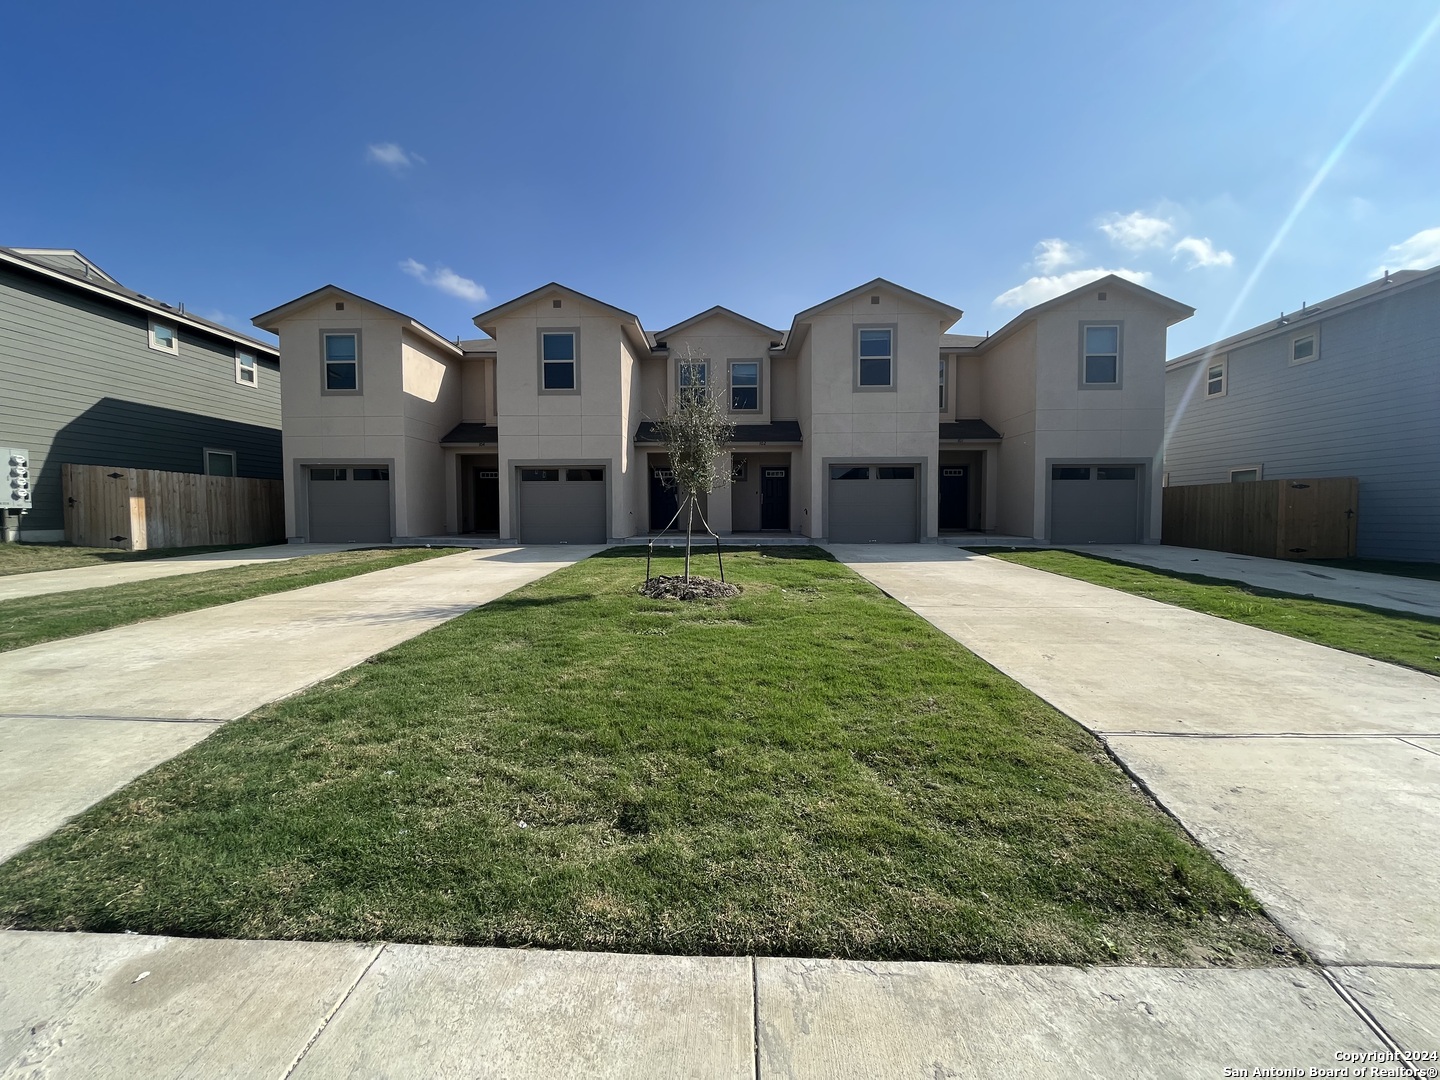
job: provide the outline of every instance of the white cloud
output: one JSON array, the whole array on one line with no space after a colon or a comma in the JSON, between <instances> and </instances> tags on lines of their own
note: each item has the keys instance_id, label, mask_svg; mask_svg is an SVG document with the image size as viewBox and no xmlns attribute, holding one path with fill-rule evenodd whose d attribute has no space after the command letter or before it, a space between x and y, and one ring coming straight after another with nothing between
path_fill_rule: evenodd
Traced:
<instances>
[{"instance_id":1,"label":"white cloud","mask_svg":"<svg viewBox=\"0 0 1440 1080\"><path fill-rule=\"evenodd\" d=\"M1379 277L1387 270L1428 269L1440 263L1440 226L1420 231L1401 243L1390 246L1382 257L1382 265L1371 271L1373 276Z\"/></svg>"},{"instance_id":2,"label":"white cloud","mask_svg":"<svg viewBox=\"0 0 1440 1080\"><path fill-rule=\"evenodd\" d=\"M461 299L476 303L485 301L489 296L484 287L472 280L459 275L447 267L437 265L433 270L413 258L407 258L399 264L401 270L426 285Z\"/></svg>"},{"instance_id":3,"label":"white cloud","mask_svg":"<svg viewBox=\"0 0 1440 1080\"><path fill-rule=\"evenodd\" d=\"M1142 285L1147 283L1152 275L1148 272L1125 269L1092 268L1070 271L1062 274L1031 277L1027 281L997 296L993 302L997 307L1027 308L1064 294L1087 283L1112 274Z\"/></svg>"},{"instance_id":4,"label":"white cloud","mask_svg":"<svg viewBox=\"0 0 1440 1080\"><path fill-rule=\"evenodd\" d=\"M207 320L232 327L245 327L245 323L236 317L217 308L198 310L194 313Z\"/></svg>"},{"instance_id":5,"label":"white cloud","mask_svg":"<svg viewBox=\"0 0 1440 1080\"><path fill-rule=\"evenodd\" d=\"M1216 250L1209 239L1186 236L1176 243L1172 249L1173 257L1188 256L1190 260L1188 269L1212 267L1228 267L1234 264L1233 254L1225 250Z\"/></svg>"},{"instance_id":6,"label":"white cloud","mask_svg":"<svg viewBox=\"0 0 1440 1080\"><path fill-rule=\"evenodd\" d=\"M1048 273L1079 260L1080 251L1062 239L1051 238L1042 240L1036 245L1035 266L1044 273Z\"/></svg>"},{"instance_id":7,"label":"white cloud","mask_svg":"<svg viewBox=\"0 0 1440 1080\"><path fill-rule=\"evenodd\" d=\"M395 143L368 144L367 151L367 159L396 171L402 171L418 164L424 164L425 160L422 156L407 150Z\"/></svg>"},{"instance_id":8,"label":"white cloud","mask_svg":"<svg viewBox=\"0 0 1440 1080\"><path fill-rule=\"evenodd\" d=\"M1112 214L1099 224L1099 228L1115 245L1130 251L1139 251L1167 246L1175 230L1174 224L1168 219L1148 215L1139 210L1126 215Z\"/></svg>"}]
</instances>

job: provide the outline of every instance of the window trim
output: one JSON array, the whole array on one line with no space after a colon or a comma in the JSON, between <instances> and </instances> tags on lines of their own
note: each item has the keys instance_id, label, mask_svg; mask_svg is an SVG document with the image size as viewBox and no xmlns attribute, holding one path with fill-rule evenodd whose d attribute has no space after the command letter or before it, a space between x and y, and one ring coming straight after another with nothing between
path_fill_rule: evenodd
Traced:
<instances>
[{"instance_id":1,"label":"window trim","mask_svg":"<svg viewBox=\"0 0 1440 1080\"><path fill-rule=\"evenodd\" d=\"M321 396L358 396L363 394L363 346L361 330L357 328L345 328L327 327L319 330L320 380ZM332 389L328 387L328 363L326 349L326 339L332 336L353 336L355 343L355 353L356 385L354 389ZM334 361L341 364L346 361Z\"/></svg>"},{"instance_id":2,"label":"window trim","mask_svg":"<svg viewBox=\"0 0 1440 1080\"><path fill-rule=\"evenodd\" d=\"M727 358L727 412L746 415L763 414L765 407L763 390L764 366L762 358ZM756 369L756 406L752 409L738 409L734 407L734 367L738 364L754 364Z\"/></svg>"},{"instance_id":3,"label":"window trim","mask_svg":"<svg viewBox=\"0 0 1440 1080\"><path fill-rule=\"evenodd\" d=\"M1293 334L1289 340L1288 366L1298 366L1316 361L1320 356L1320 338L1317 327L1299 333ZM1296 359L1295 354L1296 345L1307 339L1313 340L1312 355L1301 359Z\"/></svg>"},{"instance_id":4,"label":"window trim","mask_svg":"<svg viewBox=\"0 0 1440 1080\"><path fill-rule=\"evenodd\" d=\"M696 357L682 357L676 358L674 371L676 396L677 402L686 389L693 389L693 385L688 387L682 385L682 372L687 368L699 367L703 374L702 385L704 389L704 396L708 397L712 390L712 384L710 378L711 359L706 355Z\"/></svg>"},{"instance_id":5,"label":"window trim","mask_svg":"<svg viewBox=\"0 0 1440 1080\"><path fill-rule=\"evenodd\" d=\"M257 354L235 346L235 380L237 384L252 388L258 387L258 375L259 367ZM246 369L250 372L251 379L242 378L242 374ZM248 369L243 366L242 361L247 356L250 362Z\"/></svg>"},{"instance_id":6,"label":"window trim","mask_svg":"<svg viewBox=\"0 0 1440 1080\"><path fill-rule=\"evenodd\" d=\"M1234 478L1236 473L1253 471L1255 474L1255 482L1264 480L1263 464L1250 464L1229 468L1227 471L1228 482L1234 483L1239 482L1249 482L1247 481L1236 481Z\"/></svg>"},{"instance_id":7,"label":"window trim","mask_svg":"<svg viewBox=\"0 0 1440 1080\"><path fill-rule=\"evenodd\" d=\"M893 393L897 391L898 323L856 323L853 328L852 340L853 358L853 392L878 392ZM890 335L889 373L890 377L887 384L861 384L860 333L875 330L887 330Z\"/></svg>"},{"instance_id":8,"label":"window trim","mask_svg":"<svg viewBox=\"0 0 1440 1080\"><path fill-rule=\"evenodd\" d=\"M1123 390L1124 352L1124 324L1122 320L1111 320L1101 320L1081 321L1079 329L1079 388L1083 390ZM1092 382L1087 379L1087 359L1091 356L1109 356L1109 353L1091 353L1087 351L1087 338L1089 328L1112 327L1116 330L1115 378L1113 382Z\"/></svg>"},{"instance_id":9,"label":"window trim","mask_svg":"<svg viewBox=\"0 0 1440 1080\"><path fill-rule=\"evenodd\" d=\"M162 319L150 318L148 322L147 335L147 344L150 349L167 355L178 356L180 342L178 325L170 323ZM157 327L164 327L172 332L173 347L165 347L159 343L156 334Z\"/></svg>"},{"instance_id":10,"label":"window trim","mask_svg":"<svg viewBox=\"0 0 1440 1080\"><path fill-rule=\"evenodd\" d=\"M1206 399L1217 398L1228 396L1228 356L1224 356L1205 365ZM1217 368L1220 370L1220 388L1217 392L1211 390L1210 385L1212 381L1211 371Z\"/></svg>"},{"instance_id":11,"label":"window trim","mask_svg":"<svg viewBox=\"0 0 1440 1080\"><path fill-rule=\"evenodd\" d=\"M948 373L949 361L947 357L942 355L939 361L939 412L943 414L948 411Z\"/></svg>"},{"instance_id":12,"label":"window trim","mask_svg":"<svg viewBox=\"0 0 1440 1080\"><path fill-rule=\"evenodd\" d=\"M239 476L238 469L238 456L235 451L220 448L204 447L202 453L204 476L218 476L223 478L235 478ZM219 456L228 456L231 461L231 472L228 477L223 474L215 474L210 471L210 458L212 454Z\"/></svg>"},{"instance_id":13,"label":"window trim","mask_svg":"<svg viewBox=\"0 0 1440 1080\"><path fill-rule=\"evenodd\" d=\"M579 326L539 326L536 331L537 394L545 396L573 396L581 394L581 350ZM546 335L560 335L567 334L572 338L572 358L570 362L574 373L573 388L563 388L547 389L544 384L544 370L546 362L544 358L544 339ZM551 363L564 363L564 361L551 361Z\"/></svg>"}]
</instances>

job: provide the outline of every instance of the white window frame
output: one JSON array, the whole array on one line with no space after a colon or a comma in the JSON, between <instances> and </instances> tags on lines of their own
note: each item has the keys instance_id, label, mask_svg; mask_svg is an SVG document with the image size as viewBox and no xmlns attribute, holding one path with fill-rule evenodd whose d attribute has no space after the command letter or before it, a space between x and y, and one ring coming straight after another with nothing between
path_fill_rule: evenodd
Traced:
<instances>
[{"instance_id":1,"label":"white window frame","mask_svg":"<svg viewBox=\"0 0 1440 1080\"><path fill-rule=\"evenodd\" d=\"M728 412L747 415L759 414L764 411L764 396L762 391L763 375L763 361L759 359L738 358L727 360L727 375L729 382L727 400ZM734 407L734 394L736 387L734 381L734 369L737 364L754 364L756 372L756 382L754 386L756 403L753 409L738 409Z\"/></svg>"},{"instance_id":2,"label":"white window frame","mask_svg":"<svg viewBox=\"0 0 1440 1080\"><path fill-rule=\"evenodd\" d=\"M682 358L677 361L676 374L676 383L677 399L686 394L687 390L693 393L696 385L693 379L693 372L698 369L700 376L699 384L700 392L699 396L703 401L711 391L709 376L709 357L700 357ZM692 380L687 384L686 380L687 372Z\"/></svg>"},{"instance_id":3,"label":"white window frame","mask_svg":"<svg viewBox=\"0 0 1440 1080\"><path fill-rule=\"evenodd\" d=\"M1296 334L1290 338L1288 359L1291 366L1297 366L1313 362L1319 359L1320 353L1320 342L1317 330L1312 330ZM1296 349L1299 344L1308 339L1312 341L1312 348L1311 355L1297 359L1295 355Z\"/></svg>"},{"instance_id":4,"label":"white window frame","mask_svg":"<svg viewBox=\"0 0 1440 1080\"><path fill-rule=\"evenodd\" d=\"M542 326L537 329L537 392L542 395L577 395L581 393L580 351L580 328L576 326ZM570 336L572 358L568 361L560 360L546 361L544 355L544 345L546 336ZM554 365L570 364L572 371L572 387L546 388L544 376L547 363Z\"/></svg>"},{"instance_id":5,"label":"white window frame","mask_svg":"<svg viewBox=\"0 0 1440 1080\"><path fill-rule=\"evenodd\" d=\"M1079 347L1080 355L1080 385L1082 389L1113 389L1118 390L1123 388L1123 354L1124 350L1123 335L1123 323L1116 321L1081 322ZM1088 333L1091 329L1114 328L1116 335L1116 348L1114 353L1104 352L1089 352L1088 347ZM1088 358L1093 357L1107 357L1113 355L1115 360L1115 379L1108 381L1093 381L1088 379Z\"/></svg>"},{"instance_id":6,"label":"white window frame","mask_svg":"<svg viewBox=\"0 0 1440 1080\"><path fill-rule=\"evenodd\" d=\"M229 457L231 461L231 472L227 478L233 478L238 476L238 458L235 451L216 448L205 447L203 451L203 458L204 476L220 476L224 475L210 472L210 459L212 455Z\"/></svg>"},{"instance_id":7,"label":"white window frame","mask_svg":"<svg viewBox=\"0 0 1440 1080\"><path fill-rule=\"evenodd\" d=\"M147 333L147 343L150 349L169 355L179 355L179 337L178 326L160 319L150 318ZM160 343L156 331L161 327L169 330L172 336L172 346L166 346Z\"/></svg>"},{"instance_id":8,"label":"white window frame","mask_svg":"<svg viewBox=\"0 0 1440 1080\"><path fill-rule=\"evenodd\" d=\"M1233 467L1228 470L1229 482L1246 482L1244 481L1235 481L1235 474L1240 473L1253 471L1255 474L1255 482L1263 480L1264 476L1262 464L1253 464Z\"/></svg>"},{"instance_id":9,"label":"white window frame","mask_svg":"<svg viewBox=\"0 0 1440 1080\"><path fill-rule=\"evenodd\" d=\"M939 362L939 410L942 414L947 411L948 399L947 375L948 363L947 359L943 355Z\"/></svg>"},{"instance_id":10,"label":"white window frame","mask_svg":"<svg viewBox=\"0 0 1440 1080\"><path fill-rule=\"evenodd\" d=\"M1226 396L1228 392L1228 356L1207 363L1205 377L1207 399ZM1220 387L1217 391L1210 388L1213 378L1211 373L1218 368Z\"/></svg>"},{"instance_id":11,"label":"white window frame","mask_svg":"<svg viewBox=\"0 0 1440 1080\"><path fill-rule=\"evenodd\" d=\"M857 324L854 329L854 380L853 391L858 392L892 392L896 390L896 378L898 325L893 324ZM884 331L889 334L889 354L885 357L861 357L861 343L863 332ZM862 367L865 360L875 361L885 359L888 363L888 381L884 383L862 383Z\"/></svg>"},{"instance_id":12,"label":"white window frame","mask_svg":"<svg viewBox=\"0 0 1440 1080\"><path fill-rule=\"evenodd\" d=\"M235 351L235 380L237 384L253 388L258 386L258 358L256 354L237 347ZM248 379L243 376L248 371L250 377ZM249 362L247 367L245 361Z\"/></svg>"},{"instance_id":13,"label":"white window frame","mask_svg":"<svg viewBox=\"0 0 1440 1080\"><path fill-rule=\"evenodd\" d=\"M327 328L320 331L321 382L320 387L322 395L354 396L363 394L363 348L361 334L359 328ZM352 361L328 360L327 340L332 337L353 337L355 344L355 357L353 361L355 369L355 385L354 389L330 388L328 374L330 364L352 363Z\"/></svg>"}]
</instances>

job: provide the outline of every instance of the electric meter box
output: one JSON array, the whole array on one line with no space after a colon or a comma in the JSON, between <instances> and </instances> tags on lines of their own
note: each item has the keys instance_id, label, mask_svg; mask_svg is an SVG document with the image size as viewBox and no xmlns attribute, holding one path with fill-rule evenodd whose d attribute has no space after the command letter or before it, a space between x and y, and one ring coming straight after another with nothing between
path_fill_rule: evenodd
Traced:
<instances>
[{"instance_id":1,"label":"electric meter box","mask_svg":"<svg viewBox=\"0 0 1440 1080\"><path fill-rule=\"evenodd\" d=\"M29 455L24 449L0 447L0 481L0 511L17 511L28 512L32 507L31 475Z\"/></svg>"}]
</instances>

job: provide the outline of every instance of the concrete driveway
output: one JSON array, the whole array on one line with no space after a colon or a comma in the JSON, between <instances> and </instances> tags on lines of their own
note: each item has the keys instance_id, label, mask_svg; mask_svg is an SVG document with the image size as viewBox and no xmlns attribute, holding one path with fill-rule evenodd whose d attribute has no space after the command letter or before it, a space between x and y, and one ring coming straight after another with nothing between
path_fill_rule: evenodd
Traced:
<instances>
[{"instance_id":1,"label":"concrete driveway","mask_svg":"<svg viewBox=\"0 0 1440 1080\"><path fill-rule=\"evenodd\" d=\"M321 554L370 546L361 544L288 544L214 552L178 557L109 562L74 568L0 576L0 601L191 574L262 562L289 560L306 555Z\"/></svg>"},{"instance_id":2,"label":"concrete driveway","mask_svg":"<svg viewBox=\"0 0 1440 1080\"><path fill-rule=\"evenodd\" d=\"M0 861L54 830L67 819L147 770L205 738L220 724L333 675L418 634L600 550L586 547L481 548L419 563L0 654L0 851Z\"/></svg>"},{"instance_id":3,"label":"concrete driveway","mask_svg":"<svg viewBox=\"0 0 1440 1080\"><path fill-rule=\"evenodd\" d=\"M1063 577L946 547L833 546L835 555L947 634L1099 735L1156 796L1251 889L1281 926L1357 993L1374 995L1376 1012L1440 1015L1440 695L1440 679ZM1398 964L1415 969L1403 977L1388 969Z\"/></svg>"},{"instance_id":4,"label":"concrete driveway","mask_svg":"<svg viewBox=\"0 0 1440 1080\"><path fill-rule=\"evenodd\" d=\"M1067 549L1125 563L1164 570L1238 582L1267 590L1440 618L1440 581L1350 570L1305 562L1271 559L1214 551L1163 545L1084 545Z\"/></svg>"}]
</instances>

